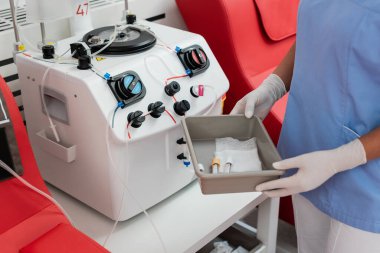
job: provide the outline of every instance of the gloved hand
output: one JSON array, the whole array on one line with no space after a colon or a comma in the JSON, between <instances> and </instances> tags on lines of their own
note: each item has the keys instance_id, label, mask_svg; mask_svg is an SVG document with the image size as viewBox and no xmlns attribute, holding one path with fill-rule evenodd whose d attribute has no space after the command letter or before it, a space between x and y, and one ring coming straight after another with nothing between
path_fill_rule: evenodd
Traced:
<instances>
[{"instance_id":1,"label":"gloved hand","mask_svg":"<svg viewBox=\"0 0 380 253\"><path fill-rule=\"evenodd\" d=\"M266 117L274 103L282 97L286 93L286 89L284 84L280 77L275 74L271 74L265 79L259 87L246 95L242 99L238 101L233 109L230 114L243 114L243 112L248 119L255 115L262 119Z\"/></svg>"},{"instance_id":2,"label":"gloved hand","mask_svg":"<svg viewBox=\"0 0 380 253\"><path fill-rule=\"evenodd\" d=\"M309 153L274 163L273 166L279 170L286 170L294 168L298 168L298 172L292 176L259 184L256 188L257 191L261 191L270 197L282 197L312 190L320 186L331 177L337 173L354 168L367 162L365 150L360 140L358 139L332 150L320 151Z\"/></svg>"}]
</instances>

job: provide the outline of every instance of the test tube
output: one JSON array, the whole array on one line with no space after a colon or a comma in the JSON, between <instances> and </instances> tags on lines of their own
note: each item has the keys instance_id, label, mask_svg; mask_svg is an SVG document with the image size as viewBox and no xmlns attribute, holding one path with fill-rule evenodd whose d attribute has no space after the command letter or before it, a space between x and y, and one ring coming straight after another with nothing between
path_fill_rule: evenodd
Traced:
<instances>
[{"instance_id":1,"label":"test tube","mask_svg":"<svg viewBox=\"0 0 380 253\"><path fill-rule=\"evenodd\" d=\"M220 165L220 159L218 157L214 157L212 161L212 174L217 174L219 173Z\"/></svg>"}]
</instances>

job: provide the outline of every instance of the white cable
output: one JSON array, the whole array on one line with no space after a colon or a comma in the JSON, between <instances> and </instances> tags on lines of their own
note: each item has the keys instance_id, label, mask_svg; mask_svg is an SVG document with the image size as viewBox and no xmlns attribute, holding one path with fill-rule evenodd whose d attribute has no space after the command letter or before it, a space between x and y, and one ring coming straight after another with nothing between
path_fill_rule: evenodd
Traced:
<instances>
[{"instance_id":1,"label":"white cable","mask_svg":"<svg viewBox=\"0 0 380 253\"><path fill-rule=\"evenodd\" d=\"M69 221L71 224L72 222L72 221L70 217L61 205L53 198L49 195L32 185L21 177L15 172L6 164L1 160L0 161L0 167L2 168L8 172L22 183L29 188L47 199L57 206L60 210L66 217Z\"/></svg>"},{"instance_id":2,"label":"white cable","mask_svg":"<svg viewBox=\"0 0 380 253\"><path fill-rule=\"evenodd\" d=\"M6 121L7 119L8 121L8 118L4 107L2 101L1 97L0 100L0 105Z\"/></svg>"},{"instance_id":3,"label":"white cable","mask_svg":"<svg viewBox=\"0 0 380 253\"><path fill-rule=\"evenodd\" d=\"M132 193L120 175L118 171L114 161L111 152L110 154L109 132L111 124L110 124L114 110L113 111L112 109L107 118L106 131L106 143L107 155L109 156L111 164L112 169L116 174L117 178L119 178L120 182L124 187L125 189L135 202L140 210L142 211L148 220L155 232L158 238L163 249L164 253L168 252L165 245L160 233L152 219L146 210L137 199ZM108 242L114 231L115 230L120 218L122 211L122 206L120 208L118 217L115 222L110 233L107 237L103 245L105 247L107 242ZM123 194L121 206L122 205L123 205L124 196L124 192ZM123 142L127 145L128 145L128 141ZM126 135L128 133L125 133L125 137Z\"/></svg>"},{"instance_id":4,"label":"white cable","mask_svg":"<svg viewBox=\"0 0 380 253\"><path fill-rule=\"evenodd\" d=\"M208 88L213 91L213 92L215 96L215 100L214 98L212 105L210 107L203 115L207 115L211 112L215 105L218 99L218 96L214 87L209 85L202 85L206 88Z\"/></svg>"},{"instance_id":5,"label":"white cable","mask_svg":"<svg viewBox=\"0 0 380 253\"><path fill-rule=\"evenodd\" d=\"M57 63L54 63L54 65L48 66L47 69L46 69L41 82L41 89L40 91L42 103L51 128L53 132L55 138L57 142L60 142L60 138L56 129L56 127L53 122L50 116L50 114L46 105L46 103L44 95L44 90L45 84L47 77L48 74L52 67L53 68L55 65Z\"/></svg>"}]
</instances>

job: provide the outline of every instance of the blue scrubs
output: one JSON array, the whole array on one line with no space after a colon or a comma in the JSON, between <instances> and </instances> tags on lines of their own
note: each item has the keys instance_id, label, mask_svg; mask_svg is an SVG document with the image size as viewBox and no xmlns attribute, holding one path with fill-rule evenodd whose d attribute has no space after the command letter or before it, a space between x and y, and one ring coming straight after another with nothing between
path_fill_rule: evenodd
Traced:
<instances>
[{"instance_id":1,"label":"blue scrubs","mask_svg":"<svg viewBox=\"0 0 380 253\"><path fill-rule=\"evenodd\" d=\"M284 159L319 150L332 149L347 143L363 135L380 126L380 0L303 0L300 5L299 14L294 74L289 95L288 105L279 144L279 151ZM320 210L338 221L359 229L371 232L380 233L380 160L377 159L355 169L337 174L320 187L312 191L302 194Z\"/></svg>"}]
</instances>

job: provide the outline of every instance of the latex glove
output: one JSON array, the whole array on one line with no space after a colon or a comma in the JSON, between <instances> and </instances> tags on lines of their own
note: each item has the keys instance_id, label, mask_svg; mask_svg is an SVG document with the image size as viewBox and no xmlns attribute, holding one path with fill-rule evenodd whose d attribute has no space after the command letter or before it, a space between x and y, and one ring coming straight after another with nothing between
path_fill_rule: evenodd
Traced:
<instances>
[{"instance_id":1,"label":"latex glove","mask_svg":"<svg viewBox=\"0 0 380 253\"><path fill-rule=\"evenodd\" d=\"M233 109L230 114L245 114L246 118L250 118L254 115L258 116L259 118L264 119L267 115L271 109L274 103L278 100L286 93L286 89L284 84L280 77L275 74L271 74L265 79L259 87L246 95L242 99L238 101Z\"/></svg>"},{"instance_id":2,"label":"latex glove","mask_svg":"<svg viewBox=\"0 0 380 253\"><path fill-rule=\"evenodd\" d=\"M360 140L357 139L336 149L324 151L320 151L309 153L299 156L274 163L273 166L279 170L286 170L294 168L298 168L298 172L292 176L275 180L260 184L256 188L257 191L261 191L270 197L282 197L312 190L318 187L330 178L337 173L354 168L367 162L365 150Z\"/></svg>"}]
</instances>

